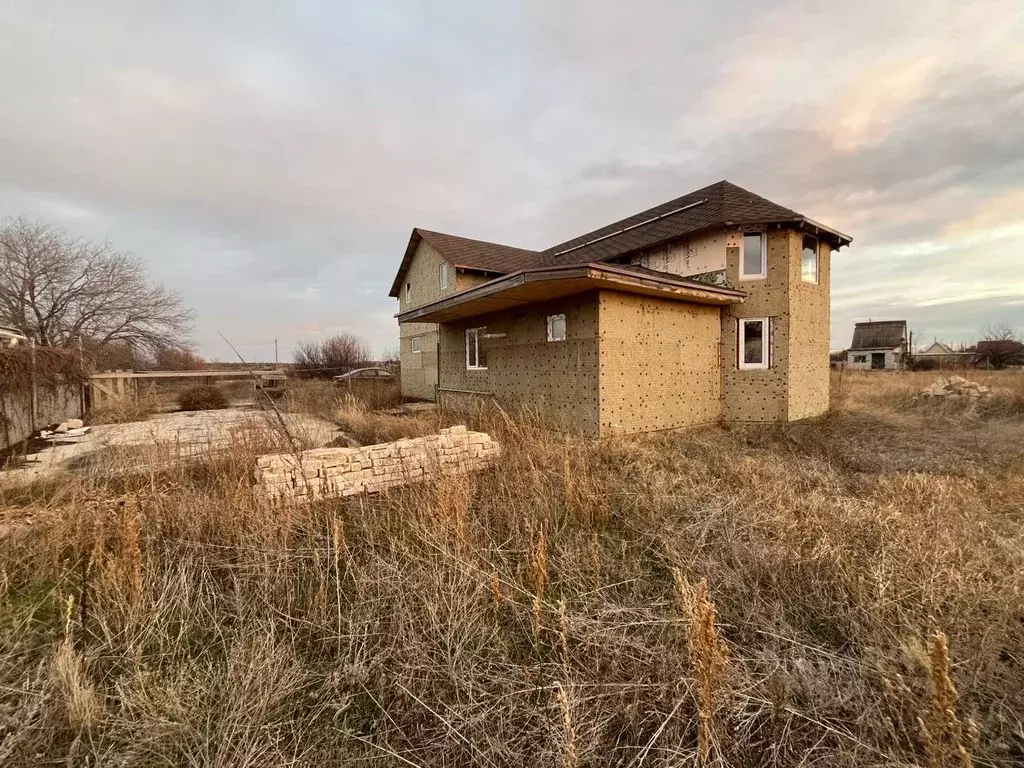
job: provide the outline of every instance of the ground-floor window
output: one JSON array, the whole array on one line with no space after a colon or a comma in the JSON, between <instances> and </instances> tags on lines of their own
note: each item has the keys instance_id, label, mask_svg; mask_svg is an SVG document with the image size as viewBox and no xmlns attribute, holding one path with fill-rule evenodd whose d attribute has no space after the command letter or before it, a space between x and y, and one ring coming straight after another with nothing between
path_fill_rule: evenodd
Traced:
<instances>
[{"instance_id":1,"label":"ground-floor window","mask_svg":"<svg viewBox=\"0 0 1024 768\"><path fill-rule=\"evenodd\" d=\"M771 361L771 351L770 318L743 318L738 321L738 368L743 369L766 369L770 367Z\"/></svg>"},{"instance_id":2,"label":"ground-floor window","mask_svg":"<svg viewBox=\"0 0 1024 768\"><path fill-rule=\"evenodd\" d=\"M486 370L487 366L486 355L486 351L481 342L484 337L487 329L482 327L480 328L474 328L466 330L466 367L470 370Z\"/></svg>"},{"instance_id":3,"label":"ground-floor window","mask_svg":"<svg viewBox=\"0 0 1024 768\"><path fill-rule=\"evenodd\" d=\"M547 338L549 342L554 341L566 340L566 316L563 314L552 315L547 317Z\"/></svg>"},{"instance_id":4,"label":"ground-floor window","mask_svg":"<svg viewBox=\"0 0 1024 768\"><path fill-rule=\"evenodd\" d=\"M867 362L867 358L866 355L853 355L853 362L856 363L863 364Z\"/></svg>"}]
</instances>

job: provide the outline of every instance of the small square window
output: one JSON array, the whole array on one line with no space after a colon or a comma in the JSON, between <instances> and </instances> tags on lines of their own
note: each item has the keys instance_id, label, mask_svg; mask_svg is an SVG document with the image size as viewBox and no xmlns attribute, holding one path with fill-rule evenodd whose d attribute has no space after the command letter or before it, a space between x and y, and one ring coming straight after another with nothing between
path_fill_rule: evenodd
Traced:
<instances>
[{"instance_id":1,"label":"small square window","mask_svg":"<svg viewBox=\"0 0 1024 768\"><path fill-rule=\"evenodd\" d=\"M738 320L738 368L743 369L766 369L770 367L771 357L770 332L770 318L746 318Z\"/></svg>"},{"instance_id":2,"label":"small square window","mask_svg":"<svg viewBox=\"0 0 1024 768\"><path fill-rule=\"evenodd\" d=\"M803 244L801 268L801 277L803 281L813 283L818 283L818 241L815 237L803 236Z\"/></svg>"},{"instance_id":3,"label":"small square window","mask_svg":"<svg viewBox=\"0 0 1024 768\"><path fill-rule=\"evenodd\" d=\"M445 262L440 265L439 271L440 277L440 286L441 290L447 290L449 287L449 264Z\"/></svg>"},{"instance_id":4,"label":"small square window","mask_svg":"<svg viewBox=\"0 0 1024 768\"><path fill-rule=\"evenodd\" d=\"M474 328L466 330L466 366L468 370L487 370L486 351L482 343L486 332L486 328Z\"/></svg>"},{"instance_id":5,"label":"small square window","mask_svg":"<svg viewBox=\"0 0 1024 768\"><path fill-rule=\"evenodd\" d=\"M740 279L758 279L766 277L766 254L765 235L760 232L743 234L743 244L740 267Z\"/></svg>"},{"instance_id":6,"label":"small square window","mask_svg":"<svg viewBox=\"0 0 1024 768\"><path fill-rule=\"evenodd\" d=\"M422 350L422 337L413 337L410 341L411 352L416 353L420 353Z\"/></svg>"},{"instance_id":7,"label":"small square window","mask_svg":"<svg viewBox=\"0 0 1024 768\"><path fill-rule=\"evenodd\" d=\"M556 341L561 341L566 339L566 317L563 313L556 315L547 316L547 338L549 342Z\"/></svg>"}]
</instances>

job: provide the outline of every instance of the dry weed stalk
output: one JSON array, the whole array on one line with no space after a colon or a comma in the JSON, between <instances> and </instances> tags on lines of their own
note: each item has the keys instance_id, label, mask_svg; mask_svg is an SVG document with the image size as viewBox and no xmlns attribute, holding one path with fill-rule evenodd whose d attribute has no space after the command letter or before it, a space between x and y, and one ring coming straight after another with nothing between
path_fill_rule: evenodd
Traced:
<instances>
[{"instance_id":1,"label":"dry weed stalk","mask_svg":"<svg viewBox=\"0 0 1024 768\"><path fill-rule=\"evenodd\" d=\"M559 627L558 631L559 637L559 645L563 666L568 667L569 663L568 628L568 620L565 601L561 599L558 602L558 613Z\"/></svg>"},{"instance_id":2,"label":"dry weed stalk","mask_svg":"<svg viewBox=\"0 0 1024 768\"><path fill-rule=\"evenodd\" d=\"M707 765L711 759L713 749L717 751L721 728L720 711L728 695L729 659L728 650L719 637L716 610L710 598L706 580L702 579L695 588L690 586L680 569L672 569L678 606L681 614L689 619L688 636L688 655L696 678L699 715L699 760L701 765Z\"/></svg>"},{"instance_id":3,"label":"dry weed stalk","mask_svg":"<svg viewBox=\"0 0 1024 768\"><path fill-rule=\"evenodd\" d=\"M969 751L964 743L964 728L956 713L958 698L956 687L949 675L950 665L947 636L943 633L936 633L928 643L928 706L919 721L922 739L930 768L972 768L973 762ZM969 720L967 737L973 742L977 737L977 726Z\"/></svg>"},{"instance_id":4,"label":"dry weed stalk","mask_svg":"<svg viewBox=\"0 0 1024 768\"><path fill-rule=\"evenodd\" d=\"M473 492L472 479L468 474L449 474L438 479L434 486L434 499L439 518L449 526L457 546L463 550L467 547L469 536L469 511Z\"/></svg>"},{"instance_id":5,"label":"dry weed stalk","mask_svg":"<svg viewBox=\"0 0 1024 768\"><path fill-rule=\"evenodd\" d=\"M118 548L120 559L120 567L124 584L131 603L135 603L142 597L143 585L142 556L140 536L140 517L137 503L126 502L121 511Z\"/></svg>"},{"instance_id":6,"label":"dry weed stalk","mask_svg":"<svg viewBox=\"0 0 1024 768\"><path fill-rule=\"evenodd\" d=\"M577 748L577 736L573 720L571 703L565 688L561 682L556 682L556 696L562 717L562 745L563 767L568 768L577 768L580 764Z\"/></svg>"},{"instance_id":7,"label":"dry weed stalk","mask_svg":"<svg viewBox=\"0 0 1024 768\"><path fill-rule=\"evenodd\" d=\"M532 544L530 556L530 577L533 594L533 609L532 613L533 629L535 640L539 637L542 626L543 604L549 579L548 568L548 531L547 522L545 520Z\"/></svg>"},{"instance_id":8,"label":"dry weed stalk","mask_svg":"<svg viewBox=\"0 0 1024 768\"><path fill-rule=\"evenodd\" d=\"M502 602L501 581L498 571L496 569L491 572L490 583L492 596L493 606L496 612L500 611Z\"/></svg>"},{"instance_id":9,"label":"dry weed stalk","mask_svg":"<svg viewBox=\"0 0 1024 768\"><path fill-rule=\"evenodd\" d=\"M63 638L53 655L51 663L51 674L61 698L69 725L76 730L90 730L99 724L103 714L103 705L102 698L87 676L82 655L74 648L73 635L74 622L73 615L74 599L69 596L63 603Z\"/></svg>"}]
</instances>

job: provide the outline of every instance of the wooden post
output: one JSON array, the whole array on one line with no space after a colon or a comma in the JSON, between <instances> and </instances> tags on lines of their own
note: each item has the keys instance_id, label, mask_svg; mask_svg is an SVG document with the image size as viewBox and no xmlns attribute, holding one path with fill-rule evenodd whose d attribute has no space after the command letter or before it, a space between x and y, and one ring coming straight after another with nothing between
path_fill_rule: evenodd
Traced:
<instances>
[{"instance_id":1,"label":"wooden post","mask_svg":"<svg viewBox=\"0 0 1024 768\"><path fill-rule=\"evenodd\" d=\"M30 343L30 430L33 434L37 429L38 395L36 373L36 343L33 337Z\"/></svg>"}]
</instances>

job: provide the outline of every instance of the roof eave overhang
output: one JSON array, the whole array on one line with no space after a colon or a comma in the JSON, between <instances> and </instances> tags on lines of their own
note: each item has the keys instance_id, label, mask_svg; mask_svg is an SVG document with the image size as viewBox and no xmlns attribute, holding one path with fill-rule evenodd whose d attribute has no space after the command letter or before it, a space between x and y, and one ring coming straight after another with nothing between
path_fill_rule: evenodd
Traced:
<instances>
[{"instance_id":1,"label":"roof eave overhang","mask_svg":"<svg viewBox=\"0 0 1024 768\"><path fill-rule=\"evenodd\" d=\"M801 217L794 222L817 236L827 238L835 243L837 249L851 245L852 241L852 237L806 217Z\"/></svg>"},{"instance_id":2,"label":"roof eave overhang","mask_svg":"<svg viewBox=\"0 0 1024 768\"><path fill-rule=\"evenodd\" d=\"M672 300L721 306L743 302L744 292L713 286L703 286L692 282L639 274L627 269L606 264L586 263L520 271L396 315L400 323L423 322L444 323L597 290L610 290L656 297Z\"/></svg>"}]
</instances>

